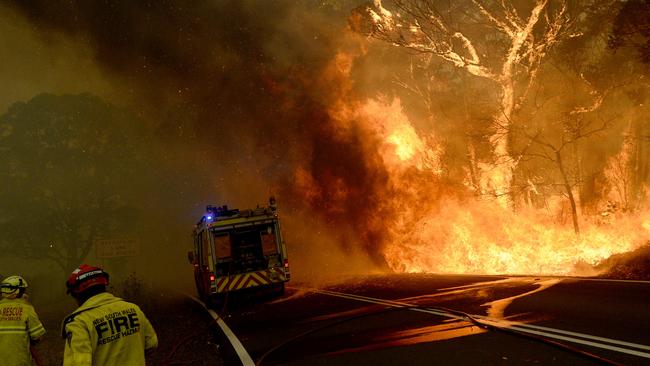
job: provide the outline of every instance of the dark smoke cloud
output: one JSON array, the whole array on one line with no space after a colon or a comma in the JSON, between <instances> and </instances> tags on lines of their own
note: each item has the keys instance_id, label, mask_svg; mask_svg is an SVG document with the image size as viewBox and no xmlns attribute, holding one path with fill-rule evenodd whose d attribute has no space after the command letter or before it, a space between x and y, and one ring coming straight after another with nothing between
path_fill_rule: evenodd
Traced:
<instances>
[{"instance_id":1,"label":"dark smoke cloud","mask_svg":"<svg viewBox=\"0 0 650 366\"><path fill-rule=\"evenodd\" d=\"M45 34L56 32L91 43L97 62L132 94L124 97L154 124L160 137L174 145L184 138L184 143L199 147L195 155L218 168L221 180L226 177L240 194L247 191L246 186L259 187L259 183L249 180L267 180L272 183L271 189L293 210L314 209L329 232L336 232L344 248L360 244L376 262L383 262L377 248L382 243L381 227L368 218L378 214L381 190L388 176L366 132L353 130L341 136L329 110L329 104L341 97L341 80L319 80L343 43L347 16L356 3L303 1L205 1L201 2L173 1L16 1L13 5ZM305 201L293 181L294 172L298 167L308 170L319 193Z\"/></svg>"},{"instance_id":2,"label":"dark smoke cloud","mask_svg":"<svg viewBox=\"0 0 650 366\"><path fill-rule=\"evenodd\" d=\"M34 2L17 2L16 6L38 26L46 32L53 30L88 40L94 46L96 61L135 88L158 109L166 110L169 102L183 103L184 111L200 117L195 127L203 127L208 123L226 128L235 121L241 123L253 114L260 115L263 109L255 107L264 101L270 79L275 71L274 55L264 48L277 32L277 19L285 19L290 8L288 2L266 7L260 2L225 1L200 3L177 1L150 2L110 1L93 2L75 1L40 1ZM287 38L285 47L290 47L291 40Z\"/></svg>"}]
</instances>

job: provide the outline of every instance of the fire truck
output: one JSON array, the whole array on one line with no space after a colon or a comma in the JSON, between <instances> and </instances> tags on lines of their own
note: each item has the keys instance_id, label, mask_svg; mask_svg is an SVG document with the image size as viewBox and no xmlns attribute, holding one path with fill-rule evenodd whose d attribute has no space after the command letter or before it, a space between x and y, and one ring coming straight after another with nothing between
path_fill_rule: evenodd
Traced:
<instances>
[{"instance_id":1,"label":"fire truck","mask_svg":"<svg viewBox=\"0 0 650 366\"><path fill-rule=\"evenodd\" d=\"M193 266L197 290L201 299L210 304L221 302L227 293L248 289L273 292L279 295L284 294L284 284L291 278L285 244L282 237L275 198L271 197L268 206L244 210L230 209L226 206L207 206L205 215L196 224L192 234L193 240L193 250L188 253L188 259Z\"/></svg>"}]
</instances>

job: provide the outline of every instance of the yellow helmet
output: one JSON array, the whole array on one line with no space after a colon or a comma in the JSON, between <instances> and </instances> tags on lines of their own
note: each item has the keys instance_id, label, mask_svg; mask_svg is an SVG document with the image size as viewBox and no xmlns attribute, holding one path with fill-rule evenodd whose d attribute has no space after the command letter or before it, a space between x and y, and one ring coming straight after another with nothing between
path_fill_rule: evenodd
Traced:
<instances>
[{"instance_id":1,"label":"yellow helmet","mask_svg":"<svg viewBox=\"0 0 650 366\"><path fill-rule=\"evenodd\" d=\"M27 282L20 276L15 275L7 277L0 282L0 291L3 298L8 298L12 299L21 297L24 293L28 286Z\"/></svg>"}]
</instances>

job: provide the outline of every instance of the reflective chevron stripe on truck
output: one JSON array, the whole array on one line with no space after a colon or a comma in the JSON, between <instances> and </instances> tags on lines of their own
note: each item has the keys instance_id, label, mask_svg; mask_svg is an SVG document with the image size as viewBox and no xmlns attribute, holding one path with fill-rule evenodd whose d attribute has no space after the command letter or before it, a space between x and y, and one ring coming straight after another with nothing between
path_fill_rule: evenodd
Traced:
<instances>
[{"instance_id":1,"label":"reflective chevron stripe on truck","mask_svg":"<svg viewBox=\"0 0 650 366\"><path fill-rule=\"evenodd\" d=\"M216 280L217 287L216 292L218 293L241 289L263 285L267 285L275 283L280 283L286 281L286 277L284 271L281 267L277 267L264 270L233 275L228 277L218 277Z\"/></svg>"}]
</instances>

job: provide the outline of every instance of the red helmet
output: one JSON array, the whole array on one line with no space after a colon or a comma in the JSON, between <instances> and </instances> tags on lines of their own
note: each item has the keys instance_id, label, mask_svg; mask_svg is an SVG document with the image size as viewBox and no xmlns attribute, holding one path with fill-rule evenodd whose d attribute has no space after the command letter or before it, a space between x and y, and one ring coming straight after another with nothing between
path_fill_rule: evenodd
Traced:
<instances>
[{"instance_id":1,"label":"red helmet","mask_svg":"<svg viewBox=\"0 0 650 366\"><path fill-rule=\"evenodd\" d=\"M107 286L109 282L109 275L99 267L90 266L86 264L83 264L73 271L67 281L66 280L67 293L76 296L85 291L91 287L99 285Z\"/></svg>"}]
</instances>

